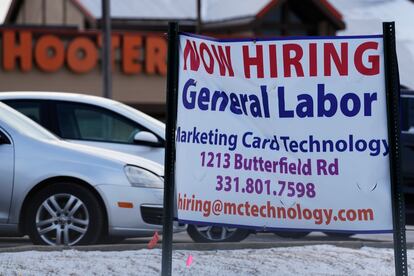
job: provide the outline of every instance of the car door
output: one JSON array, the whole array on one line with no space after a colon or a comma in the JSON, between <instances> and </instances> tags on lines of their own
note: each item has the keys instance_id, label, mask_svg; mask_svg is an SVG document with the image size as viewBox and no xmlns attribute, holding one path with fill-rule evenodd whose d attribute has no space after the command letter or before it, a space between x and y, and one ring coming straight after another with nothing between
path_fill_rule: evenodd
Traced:
<instances>
[{"instance_id":1,"label":"car door","mask_svg":"<svg viewBox=\"0 0 414 276\"><path fill-rule=\"evenodd\" d=\"M0 185L1 189L0 196L0 223L7 223L9 215L10 206L13 188L14 174L14 147L11 139L0 126Z\"/></svg>"},{"instance_id":2,"label":"car door","mask_svg":"<svg viewBox=\"0 0 414 276\"><path fill-rule=\"evenodd\" d=\"M164 154L164 149L161 145L157 146L149 146L144 144L140 144L134 141L134 136L141 131L150 131L133 121L110 110L89 104L59 101L55 102L58 126L58 136L71 142L98 147L119 151L135 155L149 159L161 164L163 164Z\"/></svg>"},{"instance_id":3,"label":"car door","mask_svg":"<svg viewBox=\"0 0 414 276\"><path fill-rule=\"evenodd\" d=\"M403 95L401 98L401 109L402 113L401 128L401 142L402 164L402 168L403 176L407 185L406 189L407 188L412 188L414 194L414 96L408 95Z\"/></svg>"},{"instance_id":4,"label":"car door","mask_svg":"<svg viewBox=\"0 0 414 276\"><path fill-rule=\"evenodd\" d=\"M406 94L402 94L401 99L401 142L400 140L401 148L401 165L403 181L403 188L405 199L406 221L409 224L414 224L414 95Z\"/></svg>"}]
</instances>

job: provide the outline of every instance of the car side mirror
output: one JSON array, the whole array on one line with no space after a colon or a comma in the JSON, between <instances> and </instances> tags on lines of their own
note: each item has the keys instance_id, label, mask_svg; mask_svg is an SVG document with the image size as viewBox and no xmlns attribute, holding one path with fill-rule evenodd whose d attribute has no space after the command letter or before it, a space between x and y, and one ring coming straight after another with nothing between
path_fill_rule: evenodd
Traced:
<instances>
[{"instance_id":1,"label":"car side mirror","mask_svg":"<svg viewBox=\"0 0 414 276\"><path fill-rule=\"evenodd\" d=\"M164 145L157 136L150 132L146 131L138 131L134 136L134 142L135 144L151 146L152 147L163 147Z\"/></svg>"}]
</instances>

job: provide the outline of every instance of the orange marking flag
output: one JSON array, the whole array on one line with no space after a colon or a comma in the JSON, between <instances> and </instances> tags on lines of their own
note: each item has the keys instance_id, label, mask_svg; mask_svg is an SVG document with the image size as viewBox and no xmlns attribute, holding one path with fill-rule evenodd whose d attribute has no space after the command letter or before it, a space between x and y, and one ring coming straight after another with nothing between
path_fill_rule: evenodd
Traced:
<instances>
[{"instance_id":1,"label":"orange marking flag","mask_svg":"<svg viewBox=\"0 0 414 276\"><path fill-rule=\"evenodd\" d=\"M152 238L149 242L147 246L148 249L153 249L156 245L159 239L159 237L158 232L155 232Z\"/></svg>"},{"instance_id":2,"label":"orange marking flag","mask_svg":"<svg viewBox=\"0 0 414 276\"><path fill-rule=\"evenodd\" d=\"M193 259L192 255L189 255L186 262L186 266L188 267L192 264L193 260Z\"/></svg>"}]
</instances>

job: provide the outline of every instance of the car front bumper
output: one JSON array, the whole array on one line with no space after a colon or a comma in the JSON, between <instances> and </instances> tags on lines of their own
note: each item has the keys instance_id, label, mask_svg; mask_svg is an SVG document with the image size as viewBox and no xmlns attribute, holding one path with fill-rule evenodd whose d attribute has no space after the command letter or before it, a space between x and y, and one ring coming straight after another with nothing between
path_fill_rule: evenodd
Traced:
<instances>
[{"instance_id":1,"label":"car front bumper","mask_svg":"<svg viewBox=\"0 0 414 276\"><path fill-rule=\"evenodd\" d=\"M108 219L108 234L113 236L134 237L141 237L154 235L154 231L162 231L163 199L163 189L145 188L140 188L128 186L110 185L98 185L96 187L105 202ZM181 225L174 221L174 232L184 231L187 225Z\"/></svg>"}]
</instances>

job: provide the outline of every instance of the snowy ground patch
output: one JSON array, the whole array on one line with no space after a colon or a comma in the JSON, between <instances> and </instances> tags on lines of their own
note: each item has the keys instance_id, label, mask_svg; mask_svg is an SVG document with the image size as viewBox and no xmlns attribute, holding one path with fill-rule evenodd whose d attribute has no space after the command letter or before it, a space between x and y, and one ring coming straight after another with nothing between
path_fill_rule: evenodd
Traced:
<instances>
[{"instance_id":1,"label":"snowy ground patch","mask_svg":"<svg viewBox=\"0 0 414 276\"><path fill-rule=\"evenodd\" d=\"M173 275L238 275L356 275L394 275L394 269L393 250L372 248L353 249L337 247L328 245L293 247L287 248L231 250L203 251L194 251L178 250L173 253ZM70 250L59 252L41 252L33 251L17 253L0 253L0 275L112 275L160 275L161 263L161 249L148 250L127 251L119 252L101 252L97 251L85 252ZM408 254L409 266L409 272L414 270L414 250L409 250ZM193 262L190 267L186 267L186 261L190 253L193 257Z\"/></svg>"}]
</instances>

